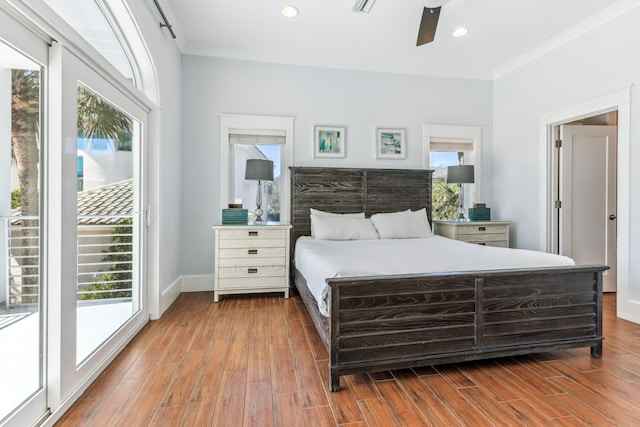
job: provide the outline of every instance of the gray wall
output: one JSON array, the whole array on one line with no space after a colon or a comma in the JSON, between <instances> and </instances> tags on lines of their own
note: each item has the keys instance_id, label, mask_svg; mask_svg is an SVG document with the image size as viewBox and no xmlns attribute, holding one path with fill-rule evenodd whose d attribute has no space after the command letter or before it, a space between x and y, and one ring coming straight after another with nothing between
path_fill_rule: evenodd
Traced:
<instances>
[{"instance_id":1,"label":"gray wall","mask_svg":"<svg viewBox=\"0 0 640 427\"><path fill-rule=\"evenodd\" d=\"M179 245L181 228L181 170L181 107L182 57L169 32L158 25L158 12L153 2L129 2L132 10L147 44L157 79L155 83L158 96L157 105L154 112L156 120L148 131L151 133L150 164L149 188L152 193L150 198L154 203L151 207L151 221L158 224L158 234L149 236L149 247L155 253L151 254L157 261L157 271L149 271L150 286L159 292L158 298L165 293L178 278L180 271L180 249ZM173 296L160 303L159 313L152 313L154 316L161 313L172 300Z\"/></svg>"},{"instance_id":2,"label":"gray wall","mask_svg":"<svg viewBox=\"0 0 640 427\"><path fill-rule=\"evenodd\" d=\"M182 194L181 273L186 276L213 274L213 219L220 210L218 178L220 137L219 113L295 116L294 142L294 165L308 165L358 167L423 168L421 124L439 124L481 126L483 130L483 143L489 148L492 137L492 97L493 83L488 81L436 78L295 66L191 56L184 56L182 73L183 119L182 142ZM313 159L313 125L346 125L346 159ZM375 131L376 127L405 127L408 143L407 158L403 160L375 160ZM483 169L488 177L491 172L488 167ZM483 194L491 194L484 187Z\"/></svg>"},{"instance_id":3,"label":"gray wall","mask_svg":"<svg viewBox=\"0 0 640 427\"><path fill-rule=\"evenodd\" d=\"M494 82L494 140L489 153L492 159L492 208L496 207L501 216L516 221L513 229L517 247L538 249L540 236L539 215L540 174L544 172L544 165L540 164L539 147L539 124L541 114L631 85L632 101L639 96L638 85L640 78L640 56L635 53L640 45L640 8L635 10L579 38ZM634 220L640 212L640 172L632 166L630 180L630 260L640 258L640 228ZM640 132L640 110L631 107L631 165L639 164L638 136ZM639 294L640 264L631 263L630 281L636 289L635 294Z\"/></svg>"}]
</instances>

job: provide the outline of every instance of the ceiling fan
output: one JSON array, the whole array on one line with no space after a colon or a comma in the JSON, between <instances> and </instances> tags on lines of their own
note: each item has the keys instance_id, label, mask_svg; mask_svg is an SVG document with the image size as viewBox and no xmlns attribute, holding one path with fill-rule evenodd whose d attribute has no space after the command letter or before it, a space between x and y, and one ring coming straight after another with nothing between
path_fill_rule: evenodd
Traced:
<instances>
[{"instance_id":1,"label":"ceiling fan","mask_svg":"<svg viewBox=\"0 0 640 427\"><path fill-rule=\"evenodd\" d=\"M441 9L443 5L450 0L422 0L424 7L418 33L417 42L416 46L420 46L431 42L434 40L438 22Z\"/></svg>"}]
</instances>

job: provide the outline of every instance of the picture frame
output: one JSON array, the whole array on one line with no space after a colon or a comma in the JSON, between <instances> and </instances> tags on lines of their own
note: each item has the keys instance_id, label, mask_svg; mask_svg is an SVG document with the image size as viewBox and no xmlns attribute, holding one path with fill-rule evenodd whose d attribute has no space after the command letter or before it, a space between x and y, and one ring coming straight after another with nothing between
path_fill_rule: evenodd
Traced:
<instances>
[{"instance_id":1,"label":"picture frame","mask_svg":"<svg viewBox=\"0 0 640 427\"><path fill-rule=\"evenodd\" d=\"M401 128L376 128L376 157L379 159L406 159L406 144L405 129Z\"/></svg>"},{"instance_id":2,"label":"picture frame","mask_svg":"<svg viewBox=\"0 0 640 427\"><path fill-rule=\"evenodd\" d=\"M314 127L314 157L343 158L346 156L346 127L342 126L322 126L318 125Z\"/></svg>"}]
</instances>

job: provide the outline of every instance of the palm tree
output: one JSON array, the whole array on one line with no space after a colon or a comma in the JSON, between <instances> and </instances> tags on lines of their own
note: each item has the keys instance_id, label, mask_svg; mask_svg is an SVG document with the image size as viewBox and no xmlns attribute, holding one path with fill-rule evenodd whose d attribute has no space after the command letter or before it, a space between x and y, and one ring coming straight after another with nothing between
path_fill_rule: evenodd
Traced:
<instances>
[{"instance_id":1,"label":"palm tree","mask_svg":"<svg viewBox=\"0 0 640 427\"><path fill-rule=\"evenodd\" d=\"M39 157L40 99L40 72L36 70L12 70L12 95L11 106L12 128L11 140L12 152L16 160L20 190L20 212L22 216L39 216L39 178L38 171ZM132 130L132 120L123 112L119 110L98 95L83 86L79 86L78 91L77 123L78 129L85 139L102 138L119 141L122 135L130 134ZM38 265L39 261L38 252L39 220L24 220L23 225L20 258L17 258L22 268L23 286L21 294L37 295L39 278ZM20 303L37 302L37 296L31 297L17 297ZM114 148L118 148L120 144L115 141Z\"/></svg>"},{"instance_id":2,"label":"palm tree","mask_svg":"<svg viewBox=\"0 0 640 427\"><path fill-rule=\"evenodd\" d=\"M12 87L11 110L12 125L11 140L12 153L16 160L20 189L20 207L21 215L26 217L39 216L38 166L39 158L40 93L40 72L35 70L12 70ZM22 287L15 297L16 303L24 303L37 302L39 275L39 221L32 219L22 220L21 234L19 241L22 248L16 253L18 262L22 267Z\"/></svg>"},{"instance_id":3,"label":"palm tree","mask_svg":"<svg viewBox=\"0 0 640 427\"><path fill-rule=\"evenodd\" d=\"M120 148L119 142L124 134L131 133L132 127L132 120L124 113L120 110L116 108L103 98L83 86L78 86L77 122L77 128L82 134L85 140L90 140L96 138L105 138L111 140L114 145L114 149Z\"/></svg>"},{"instance_id":4,"label":"palm tree","mask_svg":"<svg viewBox=\"0 0 640 427\"><path fill-rule=\"evenodd\" d=\"M433 219L442 220L457 218L458 214L457 210L459 202L458 198L459 192L459 187L455 184L447 184L444 176L434 179L433 184L433 199L432 210Z\"/></svg>"}]
</instances>

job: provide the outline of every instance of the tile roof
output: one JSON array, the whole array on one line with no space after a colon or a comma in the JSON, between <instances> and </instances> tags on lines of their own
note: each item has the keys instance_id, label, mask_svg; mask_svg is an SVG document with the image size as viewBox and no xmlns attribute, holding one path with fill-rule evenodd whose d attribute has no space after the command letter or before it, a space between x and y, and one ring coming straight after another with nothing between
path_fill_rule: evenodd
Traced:
<instances>
[{"instance_id":1,"label":"tile roof","mask_svg":"<svg viewBox=\"0 0 640 427\"><path fill-rule=\"evenodd\" d=\"M79 217L78 224L87 225L104 225L119 224L123 218L109 218L109 216L116 215L132 215L133 211L133 179L128 179L122 181L78 193L77 196L77 213ZM16 208L12 210L12 216L17 218L10 223L14 225L20 224L22 220L20 208ZM100 219L94 216L102 216Z\"/></svg>"},{"instance_id":2,"label":"tile roof","mask_svg":"<svg viewBox=\"0 0 640 427\"><path fill-rule=\"evenodd\" d=\"M133 179L126 180L78 193L77 198L78 224L98 224L102 225L109 224L118 224L123 218L88 218L84 216L132 215L133 211Z\"/></svg>"}]
</instances>

